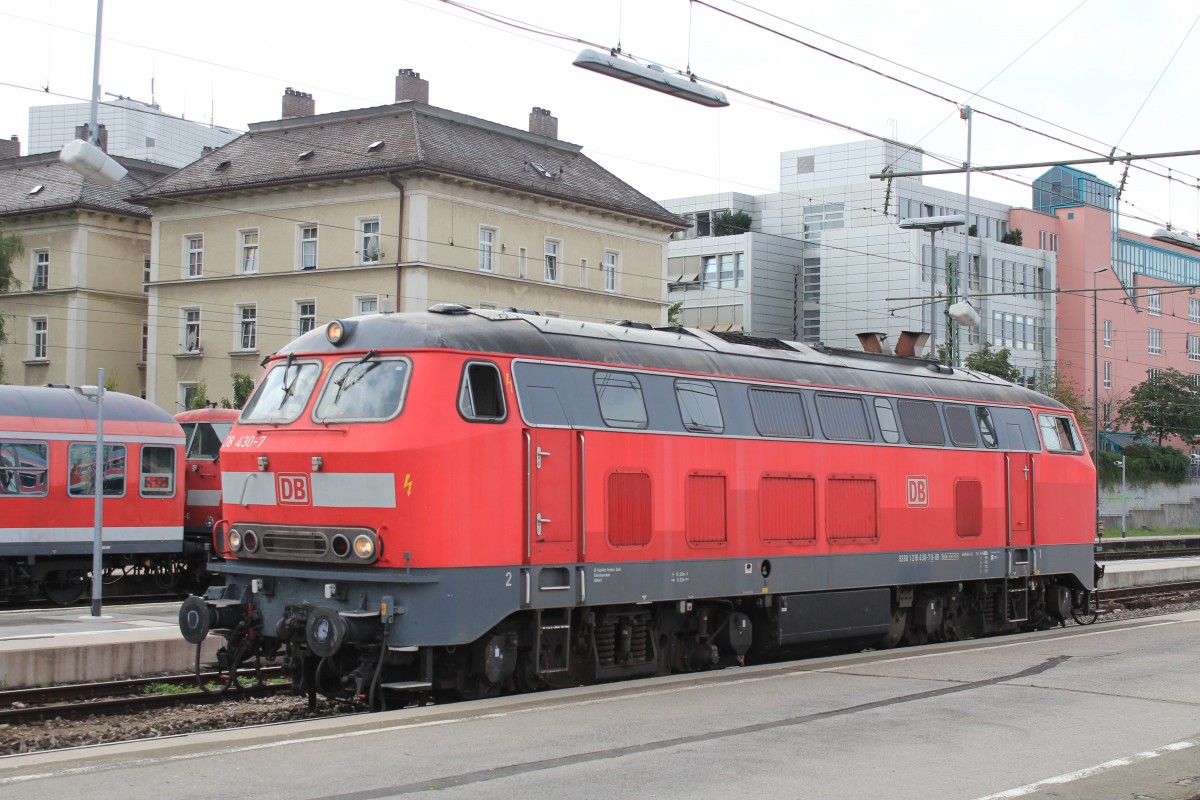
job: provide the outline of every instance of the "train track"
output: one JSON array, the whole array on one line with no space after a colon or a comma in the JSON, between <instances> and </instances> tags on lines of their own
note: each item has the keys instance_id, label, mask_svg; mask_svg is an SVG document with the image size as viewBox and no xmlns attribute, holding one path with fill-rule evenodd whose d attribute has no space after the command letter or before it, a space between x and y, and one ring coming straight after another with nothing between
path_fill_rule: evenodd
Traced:
<instances>
[{"instance_id":1,"label":"train track","mask_svg":"<svg viewBox=\"0 0 1200 800\"><path fill-rule=\"evenodd\" d=\"M243 670L238 677L241 688L223 694L199 689L196 675L175 675L0 691L0 723L21 724L56 718L76 718L90 715L123 714L149 709L188 704L208 704L242 696L257 696L291 691L290 681L280 679L283 672L278 666L261 669L256 676L254 670ZM227 681L227 674L203 673L201 678L207 684Z\"/></svg>"}]
</instances>

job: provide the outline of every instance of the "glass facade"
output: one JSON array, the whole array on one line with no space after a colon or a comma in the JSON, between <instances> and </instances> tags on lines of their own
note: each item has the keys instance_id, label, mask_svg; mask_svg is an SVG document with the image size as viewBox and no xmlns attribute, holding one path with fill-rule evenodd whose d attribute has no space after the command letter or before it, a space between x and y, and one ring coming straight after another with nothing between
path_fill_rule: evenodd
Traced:
<instances>
[{"instance_id":1,"label":"glass facade","mask_svg":"<svg viewBox=\"0 0 1200 800\"><path fill-rule=\"evenodd\" d=\"M1059 166L1050 169L1033 182L1033 202L1035 211L1052 215L1055 208L1066 206L1083 204L1109 211L1115 211L1115 187L1092 174L1069 167Z\"/></svg>"}]
</instances>

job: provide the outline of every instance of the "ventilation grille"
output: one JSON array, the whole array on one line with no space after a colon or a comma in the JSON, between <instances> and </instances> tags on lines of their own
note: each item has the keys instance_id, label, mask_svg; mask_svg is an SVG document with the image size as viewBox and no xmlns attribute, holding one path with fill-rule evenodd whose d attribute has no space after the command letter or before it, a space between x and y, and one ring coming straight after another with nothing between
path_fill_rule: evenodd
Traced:
<instances>
[{"instance_id":1,"label":"ventilation grille","mask_svg":"<svg viewBox=\"0 0 1200 800\"><path fill-rule=\"evenodd\" d=\"M726 520L726 481L724 475L690 475L687 480L685 525L687 542L692 544L723 543L727 541Z\"/></svg>"},{"instance_id":2,"label":"ventilation grille","mask_svg":"<svg viewBox=\"0 0 1200 800\"><path fill-rule=\"evenodd\" d=\"M313 531L281 530L269 530L264 533L262 545L264 553L274 556L288 558L322 558L328 553L328 542L323 532Z\"/></svg>"},{"instance_id":3,"label":"ventilation grille","mask_svg":"<svg viewBox=\"0 0 1200 800\"><path fill-rule=\"evenodd\" d=\"M651 483L649 474L641 472L614 472L608 478L608 542L615 547L648 545L651 539Z\"/></svg>"},{"instance_id":4,"label":"ventilation grille","mask_svg":"<svg viewBox=\"0 0 1200 800\"><path fill-rule=\"evenodd\" d=\"M876 482L873 478L832 478L828 481L827 524L827 536L829 540L867 539L872 541L878 537L878 520Z\"/></svg>"},{"instance_id":5,"label":"ventilation grille","mask_svg":"<svg viewBox=\"0 0 1200 800\"><path fill-rule=\"evenodd\" d=\"M760 485L760 535L762 540L769 543L812 542L816 537L815 514L815 481L811 478L784 476L764 476Z\"/></svg>"}]
</instances>

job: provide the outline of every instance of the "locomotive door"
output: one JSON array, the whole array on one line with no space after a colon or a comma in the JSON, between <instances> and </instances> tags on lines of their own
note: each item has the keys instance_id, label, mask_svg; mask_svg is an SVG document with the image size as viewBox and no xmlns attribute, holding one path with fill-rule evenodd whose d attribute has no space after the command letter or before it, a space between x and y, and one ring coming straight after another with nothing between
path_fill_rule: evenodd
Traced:
<instances>
[{"instance_id":1,"label":"locomotive door","mask_svg":"<svg viewBox=\"0 0 1200 800\"><path fill-rule=\"evenodd\" d=\"M1010 452L1005 454L1007 478L1008 529L1007 540L1008 546L1027 546L1033 544L1033 521L1032 512L1033 482L1033 456L1026 452Z\"/></svg>"},{"instance_id":2,"label":"locomotive door","mask_svg":"<svg viewBox=\"0 0 1200 800\"><path fill-rule=\"evenodd\" d=\"M576 432L570 429L548 428L534 428L526 431L526 469L528 492L526 531L526 559L531 564L573 563L578 560L577 534L578 522L576 487L579 482L576 476Z\"/></svg>"}]
</instances>

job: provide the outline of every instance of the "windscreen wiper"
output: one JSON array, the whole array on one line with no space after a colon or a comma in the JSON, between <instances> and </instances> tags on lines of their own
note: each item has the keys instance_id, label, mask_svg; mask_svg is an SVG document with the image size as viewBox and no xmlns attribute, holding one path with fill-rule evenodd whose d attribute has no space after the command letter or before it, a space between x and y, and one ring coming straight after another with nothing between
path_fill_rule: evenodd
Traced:
<instances>
[{"instance_id":1,"label":"windscreen wiper","mask_svg":"<svg viewBox=\"0 0 1200 800\"><path fill-rule=\"evenodd\" d=\"M379 358L376 350L370 350L358 361L349 368L342 377L333 382L338 387L333 404L337 404L344 390L349 389L370 371L381 363L377 360L373 361L360 373L355 374L359 367L370 360Z\"/></svg>"}]
</instances>

